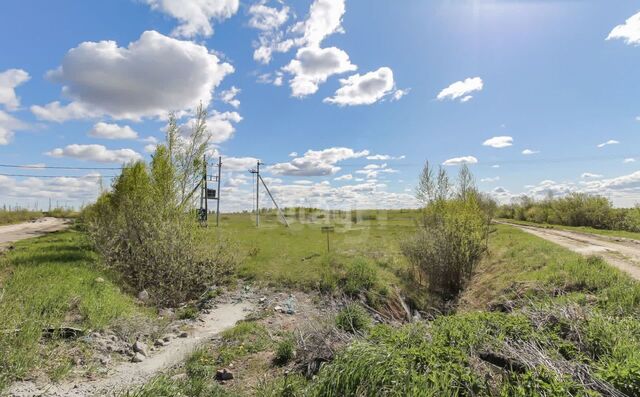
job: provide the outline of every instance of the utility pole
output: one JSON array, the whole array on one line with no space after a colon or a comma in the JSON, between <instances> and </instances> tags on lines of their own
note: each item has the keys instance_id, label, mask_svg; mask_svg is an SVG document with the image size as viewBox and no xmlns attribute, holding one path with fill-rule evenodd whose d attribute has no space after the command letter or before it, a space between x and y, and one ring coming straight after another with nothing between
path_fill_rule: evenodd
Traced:
<instances>
[{"instance_id":1,"label":"utility pole","mask_svg":"<svg viewBox=\"0 0 640 397\"><path fill-rule=\"evenodd\" d=\"M216 225L218 228L219 224L220 205L221 185L221 166L222 168L221 156L219 156L218 167L217 185L217 189L216 220Z\"/></svg>"},{"instance_id":2,"label":"utility pole","mask_svg":"<svg viewBox=\"0 0 640 397\"><path fill-rule=\"evenodd\" d=\"M203 157L204 170L203 176L204 180L205 198L204 204L205 212L205 223L208 222L208 199L207 194L208 196L207 171L207 161L206 154L204 154Z\"/></svg>"},{"instance_id":3,"label":"utility pole","mask_svg":"<svg viewBox=\"0 0 640 397\"><path fill-rule=\"evenodd\" d=\"M256 169L250 170L249 169L249 173L256 174L256 227L259 227L259 197L260 175L260 167L261 163L258 159Z\"/></svg>"}]
</instances>

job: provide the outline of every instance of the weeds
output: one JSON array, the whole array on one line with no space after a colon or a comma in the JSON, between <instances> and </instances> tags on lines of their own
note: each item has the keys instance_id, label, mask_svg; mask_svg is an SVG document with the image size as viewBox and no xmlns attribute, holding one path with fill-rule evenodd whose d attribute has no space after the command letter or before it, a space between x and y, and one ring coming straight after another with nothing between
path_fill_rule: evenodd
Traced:
<instances>
[{"instance_id":1,"label":"weeds","mask_svg":"<svg viewBox=\"0 0 640 397\"><path fill-rule=\"evenodd\" d=\"M367 330L371 324L371 319L366 311L359 305L355 303L351 303L341 310L336 317L336 325L338 329L348 332L355 333L361 333Z\"/></svg>"}]
</instances>

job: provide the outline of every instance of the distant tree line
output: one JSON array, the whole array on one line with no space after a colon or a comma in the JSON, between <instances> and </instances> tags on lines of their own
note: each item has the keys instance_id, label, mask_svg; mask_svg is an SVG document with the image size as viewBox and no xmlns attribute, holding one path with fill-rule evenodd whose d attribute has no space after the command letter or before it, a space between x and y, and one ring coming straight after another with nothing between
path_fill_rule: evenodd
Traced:
<instances>
[{"instance_id":1,"label":"distant tree line","mask_svg":"<svg viewBox=\"0 0 640 397\"><path fill-rule=\"evenodd\" d=\"M610 200L602 196L583 193L573 193L566 196L555 198L550 196L540 201L527 196L522 196L510 204L499 206L496 217L545 224L554 224L568 226L580 226L612 230L622 230L634 232L640 232L640 206L636 204L635 208L614 208Z\"/></svg>"}]
</instances>

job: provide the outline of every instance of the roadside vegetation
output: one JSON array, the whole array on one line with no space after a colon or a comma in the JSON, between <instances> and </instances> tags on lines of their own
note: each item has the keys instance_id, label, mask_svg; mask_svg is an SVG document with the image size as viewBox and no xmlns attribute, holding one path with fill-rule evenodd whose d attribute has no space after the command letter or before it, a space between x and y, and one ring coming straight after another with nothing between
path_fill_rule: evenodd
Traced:
<instances>
[{"instance_id":1,"label":"roadside vegetation","mask_svg":"<svg viewBox=\"0 0 640 397\"><path fill-rule=\"evenodd\" d=\"M130 296L122 293L116 280L110 277L109 273L97 266L98 256L92 249L86 235L76 230L72 230L14 244L16 248L4 253L0 258L0 365L0 391L13 381L35 373L43 374L54 380L61 378L73 368L75 361L90 361L91 352L74 337L68 340L67 330L77 329L80 336L109 327L117 330L123 338L134 338L131 329L139 329L140 324L153 323L154 316L151 312L138 306Z\"/></svg>"},{"instance_id":2,"label":"roadside vegetation","mask_svg":"<svg viewBox=\"0 0 640 397\"><path fill-rule=\"evenodd\" d=\"M281 300L260 298L257 311L196 351L183 366L160 375L146 385L122 392L122 396L530 396L609 396L640 395L640 284L596 257L584 257L510 226L490 223L495 214L505 210L478 192L468 168L462 167L455 181L442 169L424 168L417 191L424 206L419 210L341 212L294 208L285 211L292 227L284 228L273 211L264 210L260 229L250 213L222 215L220 229L199 227L190 208L190 180L199 174L202 145L197 124L190 140L178 142L170 125L167 144L159 146L150 165L140 162L126 166L111 190L83 212L78 224L82 228L22 243L2 257L0 312L9 332L0 333L0 353L7 359L0 363L0 387L41 370L51 379L59 379L72 370L75 357L85 354L81 343L57 337L43 344L42 330L73 326L84 330L119 329L125 339L139 336L141 323L156 321L154 315L131 298L142 293L149 306L178 306L175 316L186 321L199 317L197 299L212 286L242 279L241 295L277 290ZM282 300L298 291L307 298L303 306L290 310ZM607 204L584 196L580 202L601 206ZM566 219L582 219L585 209ZM324 234L321 226L334 226L333 232ZM43 289L41 279L54 280ZM554 207L567 216L568 207Z\"/></svg>"},{"instance_id":3,"label":"roadside vegetation","mask_svg":"<svg viewBox=\"0 0 640 397\"><path fill-rule=\"evenodd\" d=\"M640 205L633 208L613 208L611 201L605 197L580 193L573 193L564 197L555 198L551 197L541 200L535 200L525 195L511 204L501 206L498 210L496 216L500 218L531 222L539 224L549 224L573 227L586 227L601 230L613 230L640 233Z\"/></svg>"},{"instance_id":4,"label":"roadside vegetation","mask_svg":"<svg viewBox=\"0 0 640 397\"><path fill-rule=\"evenodd\" d=\"M44 217L69 218L73 218L77 216L77 212L61 208L55 208L49 211L35 211L23 209L13 209L4 207L0 209L0 225L6 225L32 221Z\"/></svg>"},{"instance_id":5,"label":"roadside vegetation","mask_svg":"<svg viewBox=\"0 0 640 397\"><path fill-rule=\"evenodd\" d=\"M95 204L84 210L83 221L95 246L107 267L114 270L130 291L159 306L174 306L196 298L213 285L225 283L236 265L235 252L230 243L217 239L213 241L199 226L194 213L189 210L202 173L203 157L209 140L206 128L206 111L200 107L189 137L183 137L174 117L170 117L166 143L157 147L150 164L140 161L127 165L116 179L111 191L103 193Z\"/></svg>"}]
</instances>

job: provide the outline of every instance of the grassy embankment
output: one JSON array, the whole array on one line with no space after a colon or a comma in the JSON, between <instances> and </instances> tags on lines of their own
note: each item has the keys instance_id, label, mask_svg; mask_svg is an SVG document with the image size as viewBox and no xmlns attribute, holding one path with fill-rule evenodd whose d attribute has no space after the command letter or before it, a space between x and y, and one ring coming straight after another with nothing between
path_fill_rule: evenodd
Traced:
<instances>
[{"instance_id":1,"label":"grassy embankment","mask_svg":"<svg viewBox=\"0 0 640 397\"><path fill-rule=\"evenodd\" d=\"M84 358L89 353L83 344L77 341L69 342L59 337L43 338L43 328L76 327L85 330L99 330L117 325L126 328L129 321L142 318L149 320L151 312L139 307L130 296L124 294L101 268L96 254L92 251L84 234L71 230L35 239L27 240L15 244L15 249L1 254L0 259L0 320L0 391L10 382L37 373L42 373L55 380L65 375L72 367L72 358Z\"/></svg>"},{"instance_id":2,"label":"grassy embankment","mask_svg":"<svg viewBox=\"0 0 640 397\"><path fill-rule=\"evenodd\" d=\"M369 395L406 396L474 395L545 396L593 396L612 388L629 395L640 395L640 284L597 258L586 258L511 227L499 225L491 236L489 255L481 264L476 275L463 295L458 312L429 321L398 327L383 325L375 326L323 368L315 379L310 381L294 374L264 380L250 395L267 396L346 396ZM178 380L162 376L142 389L131 392L132 396L170 396L180 392L193 396L239 396L236 386L218 386L212 379L211 372L228 362L224 343L218 352L195 355L187 366L187 378ZM279 348L273 343L253 344L254 349L236 359L254 360L265 352L275 353ZM501 311L485 311L490 302L497 303ZM255 331L260 328L256 324L241 328ZM231 331L226 337L233 339L241 332ZM262 366L275 365L263 361Z\"/></svg>"},{"instance_id":3,"label":"grassy embankment","mask_svg":"<svg viewBox=\"0 0 640 397\"><path fill-rule=\"evenodd\" d=\"M590 227L578 226L568 226L552 224L541 224L533 222L515 220L513 219L498 219L498 220L519 225L530 226L552 229L563 230L599 235L607 237L615 237L640 240L640 233L621 230L598 229Z\"/></svg>"}]
</instances>

